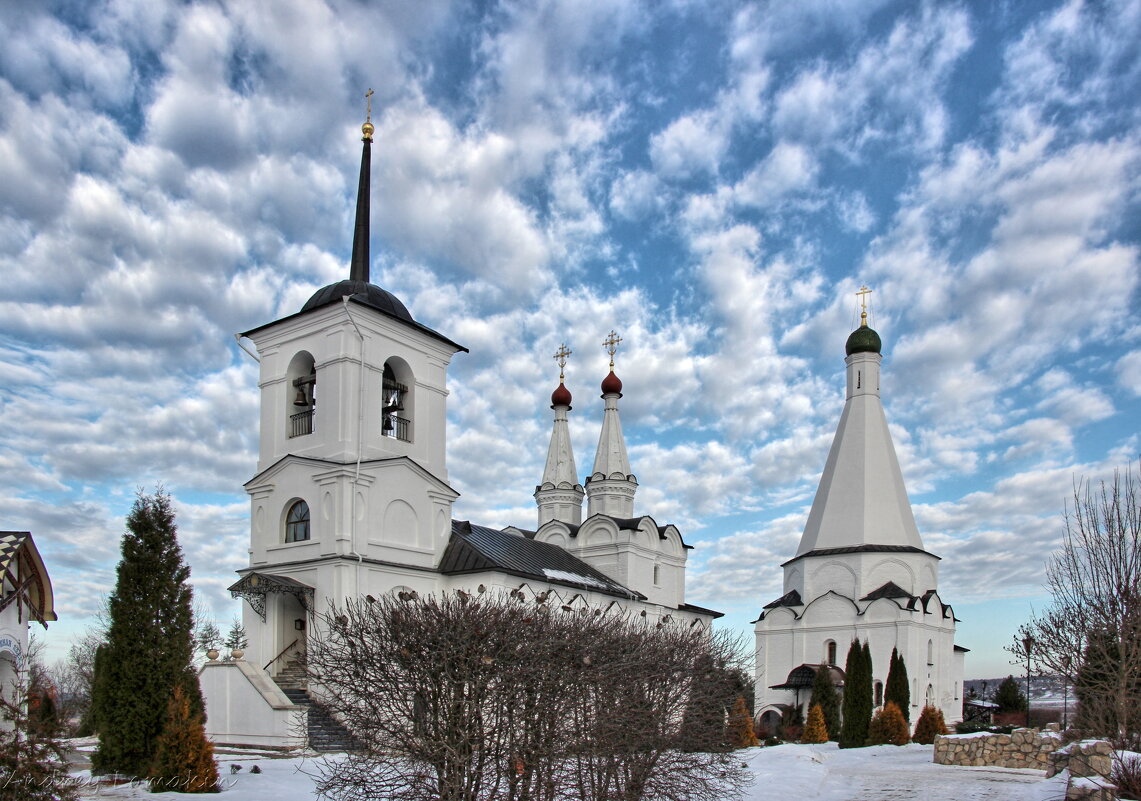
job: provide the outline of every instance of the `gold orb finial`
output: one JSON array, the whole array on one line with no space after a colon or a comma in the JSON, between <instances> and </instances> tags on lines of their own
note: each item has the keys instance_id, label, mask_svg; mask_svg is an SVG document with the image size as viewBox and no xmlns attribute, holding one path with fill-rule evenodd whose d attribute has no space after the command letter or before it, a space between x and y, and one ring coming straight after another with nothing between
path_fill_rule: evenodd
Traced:
<instances>
[{"instance_id":1,"label":"gold orb finial","mask_svg":"<svg viewBox=\"0 0 1141 801\"><path fill-rule=\"evenodd\" d=\"M375 128L371 122L371 98L375 91L370 88L365 94L367 104L366 121L362 126L362 133L365 140L372 140Z\"/></svg>"}]
</instances>

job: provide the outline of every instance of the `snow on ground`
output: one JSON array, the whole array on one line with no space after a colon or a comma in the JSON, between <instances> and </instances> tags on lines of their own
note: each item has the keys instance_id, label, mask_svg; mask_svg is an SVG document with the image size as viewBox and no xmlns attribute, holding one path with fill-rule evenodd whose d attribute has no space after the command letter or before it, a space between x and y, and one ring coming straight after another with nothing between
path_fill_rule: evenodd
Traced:
<instances>
[{"instance_id":1,"label":"snow on ground","mask_svg":"<svg viewBox=\"0 0 1141 801\"><path fill-rule=\"evenodd\" d=\"M886 746L840 750L833 743L822 745L787 745L743 750L738 753L753 771L753 784L745 791L745 801L768 801L775 798L792 798L801 801L1052 801L1065 797L1065 778L1044 779L1044 771L943 766L932 764L932 746L912 745L902 747ZM218 754L219 770L224 790L220 798L236 801L309 801L314 797L312 777L318 757L269 758L263 754ZM190 796L174 793L150 794L144 785L87 786L81 794L82 799L184 801ZM250 774L249 769L256 764L262 773ZM232 774L230 765L241 765L241 771Z\"/></svg>"},{"instance_id":2,"label":"snow on ground","mask_svg":"<svg viewBox=\"0 0 1141 801\"><path fill-rule=\"evenodd\" d=\"M925 745L885 746L840 750L834 742L822 745L790 744L750 750L746 759L754 775L754 785L745 795L748 801L767 801L774 798L795 798L804 801L1049 801L1066 797L1066 787L1063 775L1047 780L1043 771L1022 769L982 768L937 765L932 762L933 748Z\"/></svg>"}]
</instances>

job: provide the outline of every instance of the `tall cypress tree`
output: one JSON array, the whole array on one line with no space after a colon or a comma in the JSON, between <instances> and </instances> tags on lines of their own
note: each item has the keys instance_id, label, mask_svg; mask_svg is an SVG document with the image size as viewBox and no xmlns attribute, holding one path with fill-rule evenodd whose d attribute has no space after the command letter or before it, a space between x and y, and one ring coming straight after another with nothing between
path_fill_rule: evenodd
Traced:
<instances>
[{"instance_id":1,"label":"tall cypress tree","mask_svg":"<svg viewBox=\"0 0 1141 801\"><path fill-rule=\"evenodd\" d=\"M837 740L840 734L840 712L839 701L832 678L830 667L822 664L817 670L812 687L809 709L819 704L823 715L824 724L827 730L827 735L826 739Z\"/></svg>"},{"instance_id":2,"label":"tall cypress tree","mask_svg":"<svg viewBox=\"0 0 1141 801\"><path fill-rule=\"evenodd\" d=\"M875 709L873 681L873 664L870 652L870 642L865 639L861 651L863 676L863 683L861 690L863 696L861 700L862 707L865 711L865 718L867 722L864 729L866 745L867 728L870 724Z\"/></svg>"},{"instance_id":3,"label":"tall cypress tree","mask_svg":"<svg viewBox=\"0 0 1141 801\"><path fill-rule=\"evenodd\" d=\"M870 653L867 644L861 645L858 640L853 640L847 656L845 671L846 675L842 708L843 717L839 741L840 748L861 747L865 745L872 711L872 677Z\"/></svg>"},{"instance_id":4,"label":"tall cypress tree","mask_svg":"<svg viewBox=\"0 0 1141 801\"><path fill-rule=\"evenodd\" d=\"M167 714L167 706L176 686L181 686L192 711L203 707L200 689L191 667L193 618L189 568L182 559L170 496L160 489L149 495L140 492L127 519L115 589L110 597L107 641L101 649L93 703L100 741L92 760L93 772L146 777L152 768Z\"/></svg>"},{"instance_id":5,"label":"tall cypress tree","mask_svg":"<svg viewBox=\"0 0 1141 801\"><path fill-rule=\"evenodd\" d=\"M889 670L885 685L884 702L894 701L899 707L905 719L909 724L910 696L909 681L906 667L903 657L893 648L889 665Z\"/></svg>"},{"instance_id":6,"label":"tall cypress tree","mask_svg":"<svg viewBox=\"0 0 1141 801\"><path fill-rule=\"evenodd\" d=\"M841 707L842 711L842 720L839 741L839 748L846 748L859 746L863 744L862 740L857 741L855 736L859 714L857 702L859 694L857 688L860 683L860 676L862 669L862 650L858 641L853 639L846 657L844 690Z\"/></svg>"}]
</instances>

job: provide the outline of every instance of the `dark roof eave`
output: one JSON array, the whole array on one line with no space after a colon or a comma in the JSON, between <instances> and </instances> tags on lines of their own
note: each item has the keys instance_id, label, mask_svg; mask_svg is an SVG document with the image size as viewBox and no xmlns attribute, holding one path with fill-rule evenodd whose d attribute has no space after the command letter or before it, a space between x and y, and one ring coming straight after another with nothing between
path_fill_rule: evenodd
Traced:
<instances>
[{"instance_id":1,"label":"dark roof eave","mask_svg":"<svg viewBox=\"0 0 1141 801\"><path fill-rule=\"evenodd\" d=\"M724 617L725 613L691 604L685 603L678 607L678 611L696 612L696 613L710 616L715 619Z\"/></svg>"},{"instance_id":2,"label":"dark roof eave","mask_svg":"<svg viewBox=\"0 0 1141 801\"><path fill-rule=\"evenodd\" d=\"M818 549L796 556L780 565L784 567L805 558L857 553L917 553L926 555L941 561L941 558L922 549L912 546L884 545L862 545L835 548Z\"/></svg>"},{"instance_id":3,"label":"dark roof eave","mask_svg":"<svg viewBox=\"0 0 1141 801\"><path fill-rule=\"evenodd\" d=\"M442 334L414 320L404 320L372 305L361 301L354 297L349 297L349 300L401 324L410 326L435 339L453 347L458 352L470 353L468 348L455 342ZM294 313L238 334L239 337L248 337L283 322L291 320L327 306L321 306L312 309L304 310Z\"/></svg>"}]
</instances>

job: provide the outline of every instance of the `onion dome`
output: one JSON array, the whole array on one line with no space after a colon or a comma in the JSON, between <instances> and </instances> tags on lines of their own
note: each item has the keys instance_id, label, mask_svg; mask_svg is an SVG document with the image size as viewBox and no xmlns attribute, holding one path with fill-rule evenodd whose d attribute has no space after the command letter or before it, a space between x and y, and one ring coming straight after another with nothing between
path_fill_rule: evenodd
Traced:
<instances>
[{"instance_id":1,"label":"onion dome","mask_svg":"<svg viewBox=\"0 0 1141 801\"><path fill-rule=\"evenodd\" d=\"M851 333L847 340L845 348L847 355L869 352L880 354L882 345L880 337L876 331L864 324Z\"/></svg>"},{"instance_id":2,"label":"onion dome","mask_svg":"<svg viewBox=\"0 0 1141 801\"><path fill-rule=\"evenodd\" d=\"M604 378L601 384L601 390L603 395L612 394L616 394L621 395L622 389L622 382L611 369L609 374Z\"/></svg>"},{"instance_id":3,"label":"onion dome","mask_svg":"<svg viewBox=\"0 0 1141 801\"><path fill-rule=\"evenodd\" d=\"M558 387L553 392L551 398L551 404L552 408L559 406L570 406L572 401L572 396L570 392L564 384L560 383Z\"/></svg>"}]
</instances>

